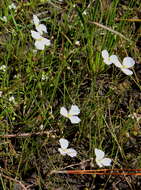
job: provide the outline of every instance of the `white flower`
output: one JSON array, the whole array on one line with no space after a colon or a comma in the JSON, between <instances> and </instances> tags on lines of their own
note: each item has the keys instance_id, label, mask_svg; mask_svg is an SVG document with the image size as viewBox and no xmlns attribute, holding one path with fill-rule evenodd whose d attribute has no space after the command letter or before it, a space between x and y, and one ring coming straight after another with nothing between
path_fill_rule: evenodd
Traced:
<instances>
[{"instance_id":1,"label":"white flower","mask_svg":"<svg viewBox=\"0 0 141 190\"><path fill-rule=\"evenodd\" d=\"M43 130L44 127L42 123L39 127L41 131L42 130Z\"/></svg>"},{"instance_id":2,"label":"white flower","mask_svg":"<svg viewBox=\"0 0 141 190\"><path fill-rule=\"evenodd\" d=\"M0 65L0 70L4 72L6 71L7 67L6 65L2 65L1 67Z\"/></svg>"},{"instance_id":3,"label":"white flower","mask_svg":"<svg viewBox=\"0 0 141 190\"><path fill-rule=\"evenodd\" d=\"M109 56L109 54L107 50L103 50L102 52L102 56L104 60L103 60L105 64L109 65L113 63L118 62L118 57L115 55L113 55Z\"/></svg>"},{"instance_id":4,"label":"white flower","mask_svg":"<svg viewBox=\"0 0 141 190\"><path fill-rule=\"evenodd\" d=\"M16 5L13 3L11 4L7 7L11 10L12 9L16 9Z\"/></svg>"},{"instance_id":5,"label":"white flower","mask_svg":"<svg viewBox=\"0 0 141 190\"><path fill-rule=\"evenodd\" d=\"M73 148L68 148L69 142L69 141L63 138L62 137L59 141L61 148L58 148L58 150L60 153L60 154L64 156L65 155L69 155L71 157L76 157L77 153Z\"/></svg>"},{"instance_id":6,"label":"white flower","mask_svg":"<svg viewBox=\"0 0 141 190\"><path fill-rule=\"evenodd\" d=\"M124 74L128 75L132 75L133 73L129 68L133 67L135 63L135 61L130 57L125 57L123 60L122 64L118 62L113 63L116 64L114 65L121 69Z\"/></svg>"},{"instance_id":7,"label":"white flower","mask_svg":"<svg viewBox=\"0 0 141 190\"><path fill-rule=\"evenodd\" d=\"M9 101L15 103L15 100L14 96L10 96L12 97L9 97Z\"/></svg>"},{"instance_id":8,"label":"white flower","mask_svg":"<svg viewBox=\"0 0 141 190\"><path fill-rule=\"evenodd\" d=\"M43 80L47 80L48 79L48 75L44 72L42 72L42 76L41 79Z\"/></svg>"},{"instance_id":9,"label":"white flower","mask_svg":"<svg viewBox=\"0 0 141 190\"><path fill-rule=\"evenodd\" d=\"M78 106L74 105L72 105L70 110L68 112L67 109L65 107L61 107L60 112L60 114L64 116L65 117L70 119L71 123L75 124L80 122L81 121L79 117L77 116L80 112L80 108L79 110Z\"/></svg>"},{"instance_id":10,"label":"white flower","mask_svg":"<svg viewBox=\"0 0 141 190\"><path fill-rule=\"evenodd\" d=\"M87 11L85 11L87 10L83 11L82 15L83 13L83 15L87 15Z\"/></svg>"},{"instance_id":11,"label":"white flower","mask_svg":"<svg viewBox=\"0 0 141 190\"><path fill-rule=\"evenodd\" d=\"M39 18L35 15L33 15L33 22L35 25L37 31L38 31L42 36L43 32L47 33L47 29L45 25L44 24L40 24L40 22Z\"/></svg>"},{"instance_id":12,"label":"white flower","mask_svg":"<svg viewBox=\"0 0 141 190\"><path fill-rule=\"evenodd\" d=\"M95 148L96 160L97 165L100 167L106 166L110 166L112 161L112 160L108 158L104 158L105 154L102 150Z\"/></svg>"},{"instance_id":13,"label":"white flower","mask_svg":"<svg viewBox=\"0 0 141 190\"><path fill-rule=\"evenodd\" d=\"M44 50L45 46L49 46L51 44L50 40L49 40L46 38L42 37L40 33L35 31L31 30L31 35L35 40L35 47L39 50Z\"/></svg>"},{"instance_id":14,"label":"white flower","mask_svg":"<svg viewBox=\"0 0 141 190\"><path fill-rule=\"evenodd\" d=\"M76 41L75 44L76 46L80 46L80 41Z\"/></svg>"}]
</instances>

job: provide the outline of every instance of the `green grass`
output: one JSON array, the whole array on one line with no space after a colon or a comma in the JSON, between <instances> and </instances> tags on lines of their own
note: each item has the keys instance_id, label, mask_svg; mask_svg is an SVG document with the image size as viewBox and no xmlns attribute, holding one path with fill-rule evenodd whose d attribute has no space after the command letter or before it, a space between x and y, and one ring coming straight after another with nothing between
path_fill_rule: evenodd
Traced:
<instances>
[{"instance_id":1,"label":"green grass","mask_svg":"<svg viewBox=\"0 0 141 190\"><path fill-rule=\"evenodd\" d=\"M42 132L39 125L43 124L43 131L53 131L49 137L45 135L36 135L25 137L1 138L0 149L0 164L2 174L8 176L8 179L2 175L0 185L1 189L8 190L16 189L18 185L11 178L21 181L26 185L33 184L32 189L54 189L58 188L65 189L109 189L120 179L119 177L93 176L86 176L50 175L51 170L59 170L69 165L79 163L88 159L94 158L93 163L85 162L86 166L79 165L70 169L92 168L90 169L98 168L95 162L94 148L99 148L106 152L106 156L113 159L113 167L117 168L141 168L140 156L140 147L141 143L139 122L127 116L134 113L141 114L140 93L140 75L141 69L140 65L141 61L140 50L140 23L127 20L132 18L139 17L141 5L139 0L131 0L127 3L119 0L114 0L108 4L109 1L100 0L90 1L66 1L61 3L58 1L14 1L18 7L17 12L8 9L8 5L12 2L7 0L2 2L0 6L0 18L7 16L8 22L0 21L0 65L6 65L8 69L4 72L0 70L0 91L4 92L0 98L0 135L31 133ZM124 75L120 70L113 66L108 66L104 64L101 56L102 49L106 49L112 54L117 54L121 61L126 56L131 56L136 62L134 69L134 75L131 77ZM48 30L47 38L51 40L51 47L46 47L44 51L38 51L34 53L34 41L31 36L30 30L35 30L34 26L31 22L33 14L37 14L42 22L47 26ZM72 104L78 105L81 111L80 116L81 120L80 124L74 125L60 115L60 110L61 106L65 106L69 109ZM59 144L58 140L63 137L70 141L70 147L75 148L78 152L77 158L64 157L58 153ZM119 186L125 185L125 189L139 189L140 185L139 178L131 178L130 182L125 179L119 182ZM8 101L11 96L15 97L15 103ZM96 22L106 27L106 29L91 22ZM46 80L42 80L42 74L46 74ZM75 45L76 41L80 41L80 45ZM112 29L119 33L113 33Z\"/></svg>"}]
</instances>

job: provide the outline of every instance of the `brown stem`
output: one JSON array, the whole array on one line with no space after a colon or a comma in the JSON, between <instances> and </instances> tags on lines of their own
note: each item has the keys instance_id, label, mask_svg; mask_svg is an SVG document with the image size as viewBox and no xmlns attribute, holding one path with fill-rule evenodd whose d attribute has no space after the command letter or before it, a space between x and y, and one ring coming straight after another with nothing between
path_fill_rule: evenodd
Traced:
<instances>
[{"instance_id":1,"label":"brown stem","mask_svg":"<svg viewBox=\"0 0 141 190\"><path fill-rule=\"evenodd\" d=\"M3 174L0 174L0 176L5 178L6 179L11 180L9 181L13 181L17 183L21 186L23 190L27 190L27 189L22 182L11 177L7 176Z\"/></svg>"},{"instance_id":2,"label":"brown stem","mask_svg":"<svg viewBox=\"0 0 141 190\"><path fill-rule=\"evenodd\" d=\"M45 135L50 136L52 132L56 132L54 131L43 131L43 132L29 133L16 134L12 134L0 135L0 138L7 138L20 137L28 137L34 135ZM52 138L55 138L55 135L52 135Z\"/></svg>"}]
</instances>

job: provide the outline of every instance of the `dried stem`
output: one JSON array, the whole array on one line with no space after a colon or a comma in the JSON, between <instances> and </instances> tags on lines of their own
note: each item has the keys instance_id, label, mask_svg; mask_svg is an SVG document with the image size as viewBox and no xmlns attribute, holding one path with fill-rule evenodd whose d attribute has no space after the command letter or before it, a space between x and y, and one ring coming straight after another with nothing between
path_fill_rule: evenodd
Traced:
<instances>
[{"instance_id":1,"label":"dried stem","mask_svg":"<svg viewBox=\"0 0 141 190\"><path fill-rule=\"evenodd\" d=\"M16 134L12 134L0 135L0 138L7 138L20 137L27 137L37 135L43 135L52 136L50 137L55 138L55 135L52 135L50 134L56 131L41 131L43 132L29 133Z\"/></svg>"},{"instance_id":2,"label":"dried stem","mask_svg":"<svg viewBox=\"0 0 141 190\"><path fill-rule=\"evenodd\" d=\"M53 170L51 173L51 174L58 173L75 174L89 174L104 175L133 175L140 176L141 174L141 169L99 169L95 170L67 170L61 171Z\"/></svg>"},{"instance_id":3,"label":"dried stem","mask_svg":"<svg viewBox=\"0 0 141 190\"><path fill-rule=\"evenodd\" d=\"M27 190L27 189L24 184L20 181L8 176L4 175L5 174L0 174L0 176L5 178L6 179L11 180L9 181L14 181L14 182L19 184L23 190Z\"/></svg>"},{"instance_id":4,"label":"dried stem","mask_svg":"<svg viewBox=\"0 0 141 190\"><path fill-rule=\"evenodd\" d=\"M127 38L122 34L121 33L114 30L108 27L97 22L91 21L88 22L91 24L93 24L100 27L113 33L128 41L130 42L132 41Z\"/></svg>"}]
</instances>

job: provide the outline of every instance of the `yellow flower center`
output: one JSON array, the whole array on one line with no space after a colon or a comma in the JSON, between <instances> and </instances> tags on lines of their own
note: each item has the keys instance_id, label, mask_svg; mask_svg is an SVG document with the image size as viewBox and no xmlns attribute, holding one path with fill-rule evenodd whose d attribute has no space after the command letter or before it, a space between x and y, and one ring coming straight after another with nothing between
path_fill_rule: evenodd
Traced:
<instances>
[{"instance_id":1,"label":"yellow flower center","mask_svg":"<svg viewBox=\"0 0 141 190\"><path fill-rule=\"evenodd\" d=\"M128 66L124 65L122 65L122 68L125 69L130 68Z\"/></svg>"},{"instance_id":2,"label":"yellow flower center","mask_svg":"<svg viewBox=\"0 0 141 190\"><path fill-rule=\"evenodd\" d=\"M67 116L68 118L72 117L72 114L69 114L68 112Z\"/></svg>"},{"instance_id":3,"label":"yellow flower center","mask_svg":"<svg viewBox=\"0 0 141 190\"><path fill-rule=\"evenodd\" d=\"M41 41L43 40L42 36L36 40Z\"/></svg>"}]
</instances>

